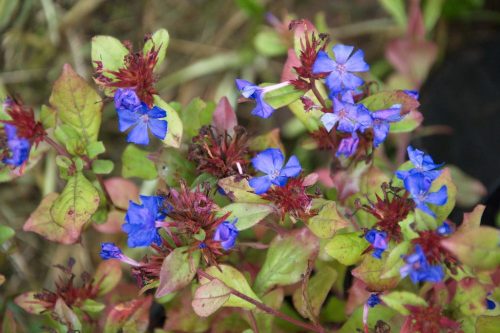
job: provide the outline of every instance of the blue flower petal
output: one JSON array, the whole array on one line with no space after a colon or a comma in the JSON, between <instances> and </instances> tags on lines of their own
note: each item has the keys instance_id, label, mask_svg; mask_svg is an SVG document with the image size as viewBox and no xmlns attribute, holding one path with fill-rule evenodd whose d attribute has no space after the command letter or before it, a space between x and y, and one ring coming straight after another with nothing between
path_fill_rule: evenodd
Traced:
<instances>
[{"instance_id":1,"label":"blue flower petal","mask_svg":"<svg viewBox=\"0 0 500 333\"><path fill-rule=\"evenodd\" d=\"M258 194L262 194L268 191L268 190L271 186L271 179L266 175L267 176L255 177L249 180L249 185L253 188L255 193Z\"/></svg>"},{"instance_id":2,"label":"blue flower petal","mask_svg":"<svg viewBox=\"0 0 500 333\"><path fill-rule=\"evenodd\" d=\"M335 61L329 58L328 54L327 53L323 51L319 51L317 55L316 59L313 65L312 70L313 74L328 73L334 70L336 65Z\"/></svg>"},{"instance_id":3,"label":"blue flower petal","mask_svg":"<svg viewBox=\"0 0 500 333\"><path fill-rule=\"evenodd\" d=\"M260 91L256 93L256 107L252 110L251 114L265 119L269 118L274 112L276 110L272 107L264 100L262 92L261 93Z\"/></svg>"},{"instance_id":4,"label":"blue flower petal","mask_svg":"<svg viewBox=\"0 0 500 333\"><path fill-rule=\"evenodd\" d=\"M321 121L326 129L327 131L331 131L332 128L336 125L339 120L339 118L337 114L333 113L326 113L321 117Z\"/></svg>"},{"instance_id":5,"label":"blue flower petal","mask_svg":"<svg viewBox=\"0 0 500 333\"><path fill-rule=\"evenodd\" d=\"M339 64L345 64L352 53L355 47L341 44L337 44L332 48L334 55L335 53L335 61Z\"/></svg>"},{"instance_id":6,"label":"blue flower petal","mask_svg":"<svg viewBox=\"0 0 500 333\"><path fill-rule=\"evenodd\" d=\"M119 129L122 133L137 123L140 119L140 115L136 112L131 111L126 109L117 109L117 113L119 122Z\"/></svg>"},{"instance_id":7,"label":"blue flower petal","mask_svg":"<svg viewBox=\"0 0 500 333\"><path fill-rule=\"evenodd\" d=\"M130 132L127 138L127 142L130 142L138 144L145 145L149 144L149 139L147 123L141 120L139 120L137 124Z\"/></svg>"},{"instance_id":8,"label":"blue flower petal","mask_svg":"<svg viewBox=\"0 0 500 333\"><path fill-rule=\"evenodd\" d=\"M357 88L363 84L364 80L357 76L351 73L347 72L346 74L341 77L342 85L343 83L344 88L352 90Z\"/></svg>"},{"instance_id":9,"label":"blue flower petal","mask_svg":"<svg viewBox=\"0 0 500 333\"><path fill-rule=\"evenodd\" d=\"M369 70L369 65L365 62L364 57L364 52L361 50L357 50L347 61L345 64L346 69L351 72L365 72Z\"/></svg>"},{"instance_id":10,"label":"blue flower petal","mask_svg":"<svg viewBox=\"0 0 500 333\"><path fill-rule=\"evenodd\" d=\"M162 140L166 138L165 137L167 133L168 128L168 124L166 120L154 119L149 119L148 124L149 129L151 130L152 134Z\"/></svg>"},{"instance_id":11,"label":"blue flower petal","mask_svg":"<svg viewBox=\"0 0 500 333\"><path fill-rule=\"evenodd\" d=\"M154 107L148 110L147 113L149 118L165 118L167 114L166 115L166 111L161 108L157 106L154 106Z\"/></svg>"},{"instance_id":12,"label":"blue flower petal","mask_svg":"<svg viewBox=\"0 0 500 333\"><path fill-rule=\"evenodd\" d=\"M293 177L297 177L295 176L299 175L302 170L300 163L298 159L295 155L292 155L285 166L280 172L280 176L289 177L287 178Z\"/></svg>"},{"instance_id":13,"label":"blue flower petal","mask_svg":"<svg viewBox=\"0 0 500 333\"><path fill-rule=\"evenodd\" d=\"M428 193L425 202L440 206L446 204L448 198L447 195L447 188L444 184L437 192Z\"/></svg>"},{"instance_id":14,"label":"blue flower petal","mask_svg":"<svg viewBox=\"0 0 500 333\"><path fill-rule=\"evenodd\" d=\"M269 148L256 155L252 160L252 163L255 169L256 169L267 174L271 174L278 170L282 168L284 161L284 157L280 149L276 148Z\"/></svg>"}]
</instances>

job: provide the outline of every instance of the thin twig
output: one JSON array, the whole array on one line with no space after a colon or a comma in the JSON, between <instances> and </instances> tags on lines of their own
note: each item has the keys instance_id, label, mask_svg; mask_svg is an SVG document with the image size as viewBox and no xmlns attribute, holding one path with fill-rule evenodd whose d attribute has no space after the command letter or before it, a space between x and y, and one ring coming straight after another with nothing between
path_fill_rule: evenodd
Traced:
<instances>
[{"instance_id":1,"label":"thin twig","mask_svg":"<svg viewBox=\"0 0 500 333\"><path fill-rule=\"evenodd\" d=\"M256 319L252 311L248 311L253 332L255 333L259 333L259 331Z\"/></svg>"},{"instance_id":2,"label":"thin twig","mask_svg":"<svg viewBox=\"0 0 500 333\"><path fill-rule=\"evenodd\" d=\"M328 110L327 104L319 91L316 86L314 77L310 79L311 89L318 100L322 106L325 110Z\"/></svg>"},{"instance_id":3,"label":"thin twig","mask_svg":"<svg viewBox=\"0 0 500 333\"><path fill-rule=\"evenodd\" d=\"M317 327L308 323L303 322L293 318L260 302L224 284L234 296L238 297L254 305L261 310L271 315L278 317L295 325L304 328L313 332L322 333L325 331ZM207 273L200 269L197 270L198 275L203 277L211 281L216 278ZM225 283L218 279L220 282Z\"/></svg>"}]
</instances>

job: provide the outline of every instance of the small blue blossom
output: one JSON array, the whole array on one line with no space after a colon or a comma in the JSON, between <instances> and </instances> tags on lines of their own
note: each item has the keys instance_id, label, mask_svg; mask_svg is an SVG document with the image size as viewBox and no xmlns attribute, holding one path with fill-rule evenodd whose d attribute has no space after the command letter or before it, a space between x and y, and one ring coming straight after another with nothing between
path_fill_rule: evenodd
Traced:
<instances>
[{"instance_id":1,"label":"small blue blossom","mask_svg":"<svg viewBox=\"0 0 500 333\"><path fill-rule=\"evenodd\" d=\"M131 111L135 110L141 106L141 102L139 98L133 89L125 88L120 88L115 91L114 98L114 103L117 110L121 109L125 109Z\"/></svg>"},{"instance_id":2,"label":"small blue blossom","mask_svg":"<svg viewBox=\"0 0 500 333\"><path fill-rule=\"evenodd\" d=\"M334 113L326 113L320 118L327 131L331 131L334 126L338 124L337 129L342 132L353 133L358 130L364 131L372 125L372 118L369 111L361 105L355 104L350 93L343 94L342 100L333 97L333 105Z\"/></svg>"},{"instance_id":3,"label":"small blue blossom","mask_svg":"<svg viewBox=\"0 0 500 333\"><path fill-rule=\"evenodd\" d=\"M452 229L450 224L446 222L443 222L443 224L437 228L436 232L440 235L443 236L447 236L453 233L453 229Z\"/></svg>"},{"instance_id":4,"label":"small blue blossom","mask_svg":"<svg viewBox=\"0 0 500 333\"><path fill-rule=\"evenodd\" d=\"M161 241L160 235L158 234L156 222L163 219L165 217L164 213L161 209L163 199L158 196L141 196L140 197L142 204L138 204L131 201L125 218L125 222L122 226L122 230L128 234L128 246L132 248L135 247L143 247L151 245L153 243L160 245Z\"/></svg>"},{"instance_id":5,"label":"small blue blossom","mask_svg":"<svg viewBox=\"0 0 500 333\"><path fill-rule=\"evenodd\" d=\"M300 174L302 169L299 160L295 155L291 156L287 163L283 168L284 161L284 157L280 149L274 148L268 148L260 153L251 160L254 168L266 174L265 176L255 177L248 182L256 194L263 194L270 188L272 184L279 186L283 186L287 184L288 178L295 177Z\"/></svg>"},{"instance_id":6,"label":"small blue blossom","mask_svg":"<svg viewBox=\"0 0 500 333\"><path fill-rule=\"evenodd\" d=\"M350 137L344 138L342 139L336 153L337 158L338 156L344 155L345 157L349 157L353 155L356 151L359 143L359 138L356 133L352 133Z\"/></svg>"},{"instance_id":7,"label":"small blue blossom","mask_svg":"<svg viewBox=\"0 0 500 333\"><path fill-rule=\"evenodd\" d=\"M289 85L291 83L287 81L280 83L264 87L260 87L248 81L241 79L236 79L235 81L237 88L240 92L242 96L246 98L253 99L256 101L256 107L252 110L251 114L263 118L268 118L274 113L275 109L267 103L264 99L264 95L269 92Z\"/></svg>"},{"instance_id":8,"label":"small blue blossom","mask_svg":"<svg viewBox=\"0 0 500 333\"><path fill-rule=\"evenodd\" d=\"M411 161L415 167L407 171L397 171L396 174L397 177L403 180L410 174L421 173L432 181L437 178L441 174L442 170L436 170L444 164L436 164L430 155L424 153L424 152L414 148L409 145L407 149L410 161Z\"/></svg>"},{"instance_id":9,"label":"small blue blossom","mask_svg":"<svg viewBox=\"0 0 500 333\"><path fill-rule=\"evenodd\" d=\"M368 306L372 308L381 303L381 300L378 294L372 293L369 297L366 303L367 303Z\"/></svg>"},{"instance_id":10,"label":"small blue blossom","mask_svg":"<svg viewBox=\"0 0 500 333\"><path fill-rule=\"evenodd\" d=\"M239 232L235 224L238 220L236 218L232 223L228 221L225 221L218 226L214 234L213 239L215 241L219 241L224 250L228 250L234 247Z\"/></svg>"},{"instance_id":11,"label":"small blue blossom","mask_svg":"<svg viewBox=\"0 0 500 333\"><path fill-rule=\"evenodd\" d=\"M374 249L372 256L378 259L381 259L382 253L386 250L388 245L387 238L387 233L382 231L379 231L375 229L370 229L365 235L365 239L371 244Z\"/></svg>"},{"instance_id":12,"label":"small blue blossom","mask_svg":"<svg viewBox=\"0 0 500 333\"><path fill-rule=\"evenodd\" d=\"M4 124L4 129L7 139L7 143L8 149L10 153L10 157L6 157L2 159L3 163L14 167L18 167L25 163L28 159L31 147L29 140L17 136L17 129L14 125Z\"/></svg>"},{"instance_id":13,"label":"small blue blossom","mask_svg":"<svg viewBox=\"0 0 500 333\"><path fill-rule=\"evenodd\" d=\"M430 265L420 245L415 245L415 252L405 258L406 265L403 266L400 270L400 274L402 278L404 278L409 275L413 283L424 282L431 282L436 283L441 281L444 277L444 272L442 267L438 265Z\"/></svg>"},{"instance_id":14,"label":"small blue blossom","mask_svg":"<svg viewBox=\"0 0 500 333\"><path fill-rule=\"evenodd\" d=\"M487 298L486 299L486 306L488 310L494 310L496 307L496 303L494 301Z\"/></svg>"},{"instance_id":15,"label":"small blue blossom","mask_svg":"<svg viewBox=\"0 0 500 333\"><path fill-rule=\"evenodd\" d=\"M340 44L336 44L332 49L335 56L335 60L331 59L325 51L319 51L312 68L313 74L329 73L326 79L326 83L328 87L333 95L346 90L354 90L364 83L363 79L353 74L357 72L365 72L369 70L369 66L364 60L364 54L362 50L358 50L353 54L354 47Z\"/></svg>"},{"instance_id":16,"label":"small blue blossom","mask_svg":"<svg viewBox=\"0 0 500 333\"><path fill-rule=\"evenodd\" d=\"M404 185L406 189L415 203L417 208L434 217L436 217L435 213L426 205L431 204L439 206L446 204L447 200L447 188L444 184L437 192L429 192L432 184L432 180L428 178L421 173L415 173L407 176L404 180Z\"/></svg>"},{"instance_id":17,"label":"small blue blossom","mask_svg":"<svg viewBox=\"0 0 500 333\"><path fill-rule=\"evenodd\" d=\"M401 104L394 104L391 108L383 110L376 111L370 114L373 120L374 142L374 146L375 148L385 141L390 129L390 123L400 121L403 117L401 114Z\"/></svg>"},{"instance_id":18,"label":"small blue blossom","mask_svg":"<svg viewBox=\"0 0 500 333\"><path fill-rule=\"evenodd\" d=\"M166 111L157 106L154 106L150 109L145 103L141 103L140 106L133 109L127 109L123 107L117 109L117 112L119 120L119 131L124 132L132 127L132 129L127 137L127 142L130 142L143 145L149 144L149 130L155 136L162 140L166 137L168 126L167 120L161 119L166 117ZM121 105L125 105L123 101L121 101Z\"/></svg>"},{"instance_id":19,"label":"small blue blossom","mask_svg":"<svg viewBox=\"0 0 500 333\"><path fill-rule=\"evenodd\" d=\"M123 258L123 254L120 248L113 243L107 242L101 244L101 248L100 255L103 260L114 259L121 259Z\"/></svg>"}]
</instances>

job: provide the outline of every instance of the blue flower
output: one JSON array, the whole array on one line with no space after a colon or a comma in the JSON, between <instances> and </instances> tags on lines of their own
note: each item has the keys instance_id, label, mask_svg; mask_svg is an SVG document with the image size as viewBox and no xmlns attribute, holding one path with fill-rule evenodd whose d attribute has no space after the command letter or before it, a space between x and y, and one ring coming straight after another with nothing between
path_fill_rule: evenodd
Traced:
<instances>
[{"instance_id":1,"label":"blue flower","mask_svg":"<svg viewBox=\"0 0 500 333\"><path fill-rule=\"evenodd\" d=\"M377 111L370 113L373 120L374 142L374 147L378 147L382 143L384 142L389 132L390 128L390 122L395 122L400 121L403 117L401 114L401 104L394 104L391 108Z\"/></svg>"},{"instance_id":2,"label":"blue flower","mask_svg":"<svg viewBox=\"0 0 500 333\"><path fill-rule=\"evenodd\" d=\"M123 254L120 248L113 243L107 242L101 244L101 249L100 254L101 258L105 260L112 259L121 259L123 258Z\"/></svg>"},{"instance_id":3,"label":"blue flower","mask_svg":"<svg viewBox=\"0 0 500 333\"><path fill-rule=\"evenodd\" d=\"M141 103L140 106L134 109L127 109L123 107L117 109L117 112L119 120L119 131L124 132L130 128L133 127L127 138L127 142L130 142L143 145L149 144L149 129L153 135L163 140L166 136L168 125L167 121L161 118L166 118L166 111L157 106L154 106L150 109L145 103Z\"/></svg>"},{"instance_id":4,"label":"blue flower","mask_svg":"<svg viewBox=\"0 0 500 333\"><path fill-rule=\"evenodd\" d=\"M366 303L367 303L368 306L372 308L381 303L381 300L378 294L372 293L369 297Z\"/></svg>"},{"instance_id":5,"label":"blue flower","mask_svg":"<svg viewBox=\"0 0 500 333\"><path fill-rule=\"evenodd\" d=\"M295 155L291 156L287 164L283 168L284 161L284 157L280 149L274 148L269 148L259 153L252 161L254 168L266 174L265 176L255 177L248 182L256 194L263 194L270 188L272 184L279 186L284 186L287 182L289 178L298 176L302 169L300 163Z\"/></svg>"},{"instance_id":6,"label":"blue flower","mask_svg":"<svg viewBox=\"0 0 500 333\"><path fill-rule=\"evenodd\" d=\"M131 201L125 218L125 222L122 226L122 230L128 234L128 246L132 248L135 247L143 247L151 245L153 243L160 245L161 241L160 235L158 234L156 222L164 218L164 213L161 209L163 199L158 196L141 196L140 197L142 204L138 204Z\"/></svg>"},{"instance_id":7,"label":"blue flower","mask_svg":"<svg viewBox=\"0 0 500 333\"><path fill-rule=\"evenodd\" d=\"M331 59L325 51L319 51L312 68L313 74L329 73L326 79L326 83L328 87L333 94L347 90L353 90L360 86L364 83L363 79L353 74L355 72L365 72L369 70L369 66L364 60L364 54L362 50L359 50L352 54L354 47L340 44L336 44L332 49L335 56L335 60Z\"/></svg>"},{"instance_id":8,"label":"blue flower","mask_svg":"<svg viewBox=\"0 0 500 333\"><path fill-rule=\"evenodd\" d=\"M240 92L242 96L246 98L253 99L256 101L256 107L252 110L251 114L263 118L268 118L274 113L275 109L267 103L264 99L264 95L269 92L290 85L290 82L288 81L264 87L260 87L248 81L241 79L236 79L235 81L237 88Z\"/></svg>"},{"instance_id":9,"label":"blue flower","mask_svg":"<svg viewBox=\"0 0 500 333\"><path fill-rule=\"evenodd\" d=\"M420 99L419 98L419 92L415 90L403 90L404 93L409 96L416 100Z\"/></svg>"},{"instance_id":10,"label":"blue flower","mask_svg":"<svg viewBox=\"0 0 500 333\"><path fill-rule=\"evenodd\" d=\"M141 106L141 102L139 98L133 89L127 89L120 88L115 91L114 98L115 107L117 110L121 109L125 109L131 111L135 110Z\"/></svg>"},{"instance_id":11,"label":"blue flower","mask_svg":"<svg viewBox=\"0 0 500 333\"><path fill-rule=\"evenodd\" d=\"M3 163L14 167L18 167L27 161L30 152L31 145L28 139L17 137L17 129L14 125L4 124L4 129L7 139L7 145L10 152L10 157L6 157L2 159Z\"/></svg>"},{"instance_id":12,"label":"blue flower","mask_svg":"<svg viewBox=\"0 0 500 333\"><path fill-rule=\"evenodd\" d=\"M397 177L403 180L410 174L421 173L431 180L431 181L435 179L441 174L442 170L436 170L444 164L436 164L430 155L424 153L424 152L414 148L409 145L407 149L410 160L415 167L407 171L397 171L396 174Z\"/></svg>"},{"instance_id":13,"label":"blue flower","mask_svg":"<svg viewBox=\"0 0 500 333\"><path fill-rule=\"evenodd\" d=\"M359 138L356 133L352 133L350 137L344 138L342 139L336 153L337 158L338 156L344 155L345 157L349 157L353 155L356 151L359 143Z\"/></svg>"},{"instance_id":14,"label":"blue flower","mask_svg":"<svg viewBox=\"0 0 500 333\"><path fill-rule=\"evenodd\" d=\"M486 306L488 310L494 310L496 307L496 303L494 301L487 298L486 299Z\"/></svg>"},{"instance_id":15,"label":"blue flower","mask_svg":"<svg viewBox=\"0 0 500 333\"><path fill-rule=\"evenodd\" d=\"M382 253L386 250L388 245L387 238L387 233L382 231L379 231L375 229L371 229L366 233L365 238L372 246L374 249L372 256L376 258L381 259Z\"/></svg>"},{"instance_id":16,"label":"blue flower","mask_svg":"<svg viewBox=\"0 0 500 333\"><path fill-rule=\"evenodd\" d=\"M429 192L430 188L432 184L432 180L421 173L415 173L407 176L404 180L404 185L406 189L415 203L417 208L434 217L436 217L435 213L426 205L428 204L432 204L440 206L444 205L447 201L447 188L444 184L437 192Z\"/></svg>"},{"instance_id":17,"label":"blue flower","mask_svg":"<svg viewBox=\"0 0 500 333\"><path fill-rule=\"evenodd\" d=\"M354 104L354 103L351 93L347 93L342 96L342 101L337 98L333 98L333 105L334 113L326 113L320 118L327 131L331 131L334 126L338 124L337 129L342 132L353 133L358 130L364 131L372 125L372 118L369 111L361 105Z\"/></svg>"},{"instance_id":18,"label":"blue flower","mask_svg":"<svg viewBox=\"0 0 500 333\"><path fill-rule=\"evenodd\" d=\"M444 272L442 267L438 265L430 265L427 260L423 251L420 245L415 245L415 252L405 258L406 265L400 269L400 274L403 278L409 275L413 283L424 282L431 282L436 283L441 281L444 277Z\"/></svg>"},{"instance_id":19,"label":"blue flower","mask_svg":"<svg viewBox=\"0 0 500 333\"><path fill-rule=\"evenodd\" d=\"M225 221L218 226L213 237L213 241L219 241L224 250L228 250L234 247L236 239L239 233L239 232L235 224L238 220L236 218L232 223L228 221Z\"/></svg>"},{"instance_id":20,"label":"blue flower","mask_svg":"<svg viewBox=\"0 0 500 333\"><path fill-rule=\"evenodd\" d=\"M453 231L449 223L445 222L443 222L443 224L437 228L436 232L440 235L443 236L447 236L454 232Z\"/></svg>"}]
</instances>

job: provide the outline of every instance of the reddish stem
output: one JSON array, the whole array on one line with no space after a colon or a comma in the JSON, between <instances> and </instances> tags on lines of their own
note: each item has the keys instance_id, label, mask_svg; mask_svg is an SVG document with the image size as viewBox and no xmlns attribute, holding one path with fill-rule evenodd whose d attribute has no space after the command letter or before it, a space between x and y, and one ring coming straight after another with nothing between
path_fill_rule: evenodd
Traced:
<instances>
[{"instance_id":1,"label":"reddish stem","mask_svg":"<svg viewBox=\"0 0 500 333\"><path fill-rule=\"evenodd\" d=\"M313 92L315 96L321 104L325 111L329 109L328 108L324 99L319 91L316 86L314 77L313 79L312 77L310 80L311 89Z\"/></svg>"},{"instance_id":2,"label":"reddish stem","mask_svg":"<svg viewBox=\"0 0 500 333\"><path fill-rule=\"evenodd\" d=\"M324 332L324 330L311 324L306 323L295 319L260 302L224 284L230 291L233 295L242 299L254 305L261 310L271 315L278 317L295 325L303 328L313 332L322 333ZM205 272L200 269L197 270L198 275L203 277L211 281L216 278ZM223 283L220 279L219 281Z\"/></svg>"}]
</instances>

